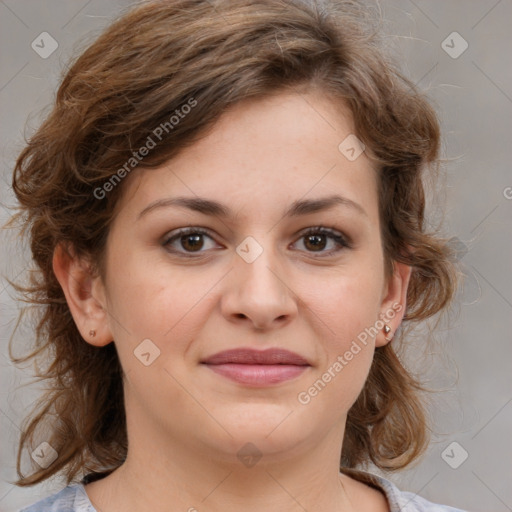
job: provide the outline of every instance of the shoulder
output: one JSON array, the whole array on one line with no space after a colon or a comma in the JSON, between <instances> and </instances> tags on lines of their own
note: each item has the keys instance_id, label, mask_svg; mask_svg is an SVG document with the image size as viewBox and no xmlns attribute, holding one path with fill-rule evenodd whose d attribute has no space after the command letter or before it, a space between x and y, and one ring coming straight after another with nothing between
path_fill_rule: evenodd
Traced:
<instances>
[{"instance_id":1,"label":"shoulder","mask_svg":"<svg viewBox=\"0 0 512 512\"><path fill-rule=\"evenodd\" d=\"M89 500L82 484L74 484L66 487L60 491L25 508L19 512L96 512Z\"/></svg>"},{"instance_id":2,"label":"shoulder","mask_svg":"<svg viewBox=\"0 0 512 512\"><path fill-rule=\"evenodd\" d=\"M433 503L413 493L401 491L390 481L380 476L363 471L343 468L343 473L355 479L381 490L385 495L389 505L390 512L467 512L450 506Z\"/></svg>"},{"instance_id":3,"label":"shoulder","mask_svg":"<svg viewBox=\"0 0 512 512\"><path fill-rule=\"evenodd\" d=\"M406 512L467 512L460 509L445 505L433 503L413 493L407 492L402 492L397 489L397 495L401 508L397 509Z\"/></svg>"},{"instance_id":4,"label":"shoulder","mask_svg":"<svg viewBox=\"0 0 512 512\"><path fill-rule=\"evenodd\" d=\"M394 487L395 491L396 509L405 512L465 512L463 510L449 506L430 502L414 493L408 492L402 492L389 482Z\"/></svg>"}]
</instances>

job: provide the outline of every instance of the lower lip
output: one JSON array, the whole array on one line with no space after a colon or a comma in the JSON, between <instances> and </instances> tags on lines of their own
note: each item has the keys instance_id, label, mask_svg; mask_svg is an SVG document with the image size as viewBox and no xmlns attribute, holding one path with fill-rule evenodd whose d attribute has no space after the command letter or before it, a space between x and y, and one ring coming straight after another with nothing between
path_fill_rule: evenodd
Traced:
<instances>
[{"instance_id":1,"label":"lower lip","mask_svg":"<svg viewBox=\"0 0 512 512\"><path fill-rule=\"evenodd\" d=\"M286 365L282 364L276 365L227 364L222 364L214 365L206 364L206 366L216 373L234 381L243 384L257 386L262 386L280 383L295 378L304 372L310 366Z\"/></svg>"}]
</instances>

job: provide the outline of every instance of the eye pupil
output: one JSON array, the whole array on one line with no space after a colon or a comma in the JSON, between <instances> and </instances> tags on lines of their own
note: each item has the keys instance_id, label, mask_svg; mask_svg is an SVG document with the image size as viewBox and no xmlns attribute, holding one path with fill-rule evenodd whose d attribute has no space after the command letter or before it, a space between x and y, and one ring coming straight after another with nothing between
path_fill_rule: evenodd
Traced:
<instances>
[{"instance_id":1,"label":"eye pupil","mask_svg":"<svg viewBox=\"0 0 512 512\"><path fill-rule=\"evenodd\" d=\"M316 234L318 235L308 235L306 238L307 242L305 243L311 242L312 243L312 247L318 249L318 248L323 249L324 249L326 244L325 241L325 235L320 235Z\"/></svg>"},{"instance_id":2,"label":"eye pupil","mask_svg":"<svg viewBox=\"0 0 512 512\"><path fill-rule=\"evenodd\" d=\"M200 234L190 234L182 237L181 240L183 248L188 249L194 250L201 249L204 243L202 239L202 235ZM187 244L191 241L192 241L189 247L187 247Z\"/></svg>"}]
</instances>

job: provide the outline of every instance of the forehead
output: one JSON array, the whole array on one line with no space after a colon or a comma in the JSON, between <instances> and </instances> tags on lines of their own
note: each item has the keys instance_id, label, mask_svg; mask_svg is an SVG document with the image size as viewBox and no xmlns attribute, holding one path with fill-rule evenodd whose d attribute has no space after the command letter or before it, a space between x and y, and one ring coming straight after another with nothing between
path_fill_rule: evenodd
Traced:
<instances>
[{"instance_id":1,"label":"forehead","mask_svg":"<svg viewBox=\"0 0 512 512\"><path fill-rule=\"evenodd\" d=\"M312 92L307 94L283 93L262 99L246 101L235 105L222 116L208 133L163 166L155 169L136 169L123 185L126 189L119 206L122 211L139 212L152 201L173 196L206 197L224 203L244 216L257 215L262 219L266 213L282 211L283 207L301 198L341 194L349 200L363 205L370 217L377 215L375 170L365 152L354 159L347 158L346 145L354 142L354 129L350 111L343 104L335 103L319 93Z\"/></svg>"}]
</instances>

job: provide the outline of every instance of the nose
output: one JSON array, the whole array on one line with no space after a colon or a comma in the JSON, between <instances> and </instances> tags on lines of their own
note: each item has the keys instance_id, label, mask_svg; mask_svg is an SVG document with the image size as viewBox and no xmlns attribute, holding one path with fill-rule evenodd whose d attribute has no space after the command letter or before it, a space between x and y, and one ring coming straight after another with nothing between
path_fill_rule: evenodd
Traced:
<instances>
[{"instance_id":1,"label":"nose","mask_svg":"<svg viewBox=\"0 0 512 512\"><path fill-rule=\"evenodd\" d=\"M229 322L249 325L253 330L262 331L280 328L289 323L297 314L297 298L291 287L285 271L278 263L276 255L269 250L265 250L254 262L248 263L235 254L234 270L230 273L224 289L221 304L222 313Z\"/></svg>"}]
</instances>

